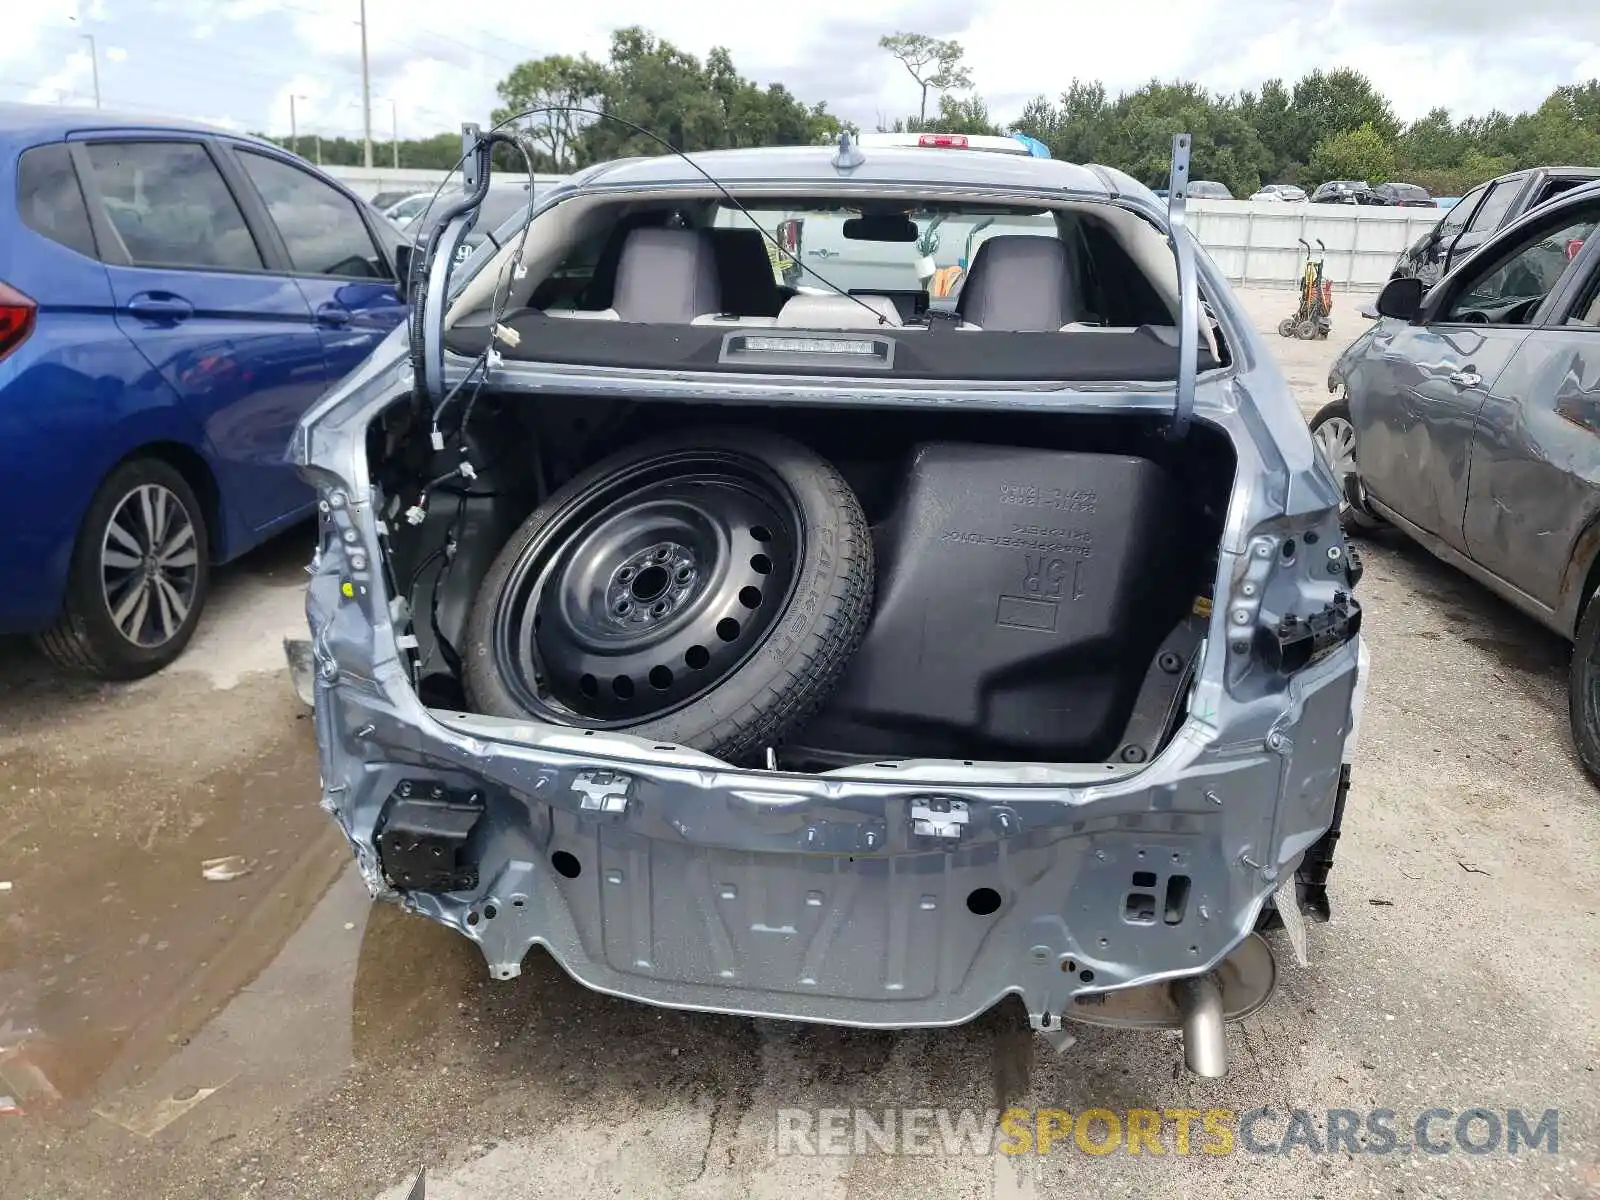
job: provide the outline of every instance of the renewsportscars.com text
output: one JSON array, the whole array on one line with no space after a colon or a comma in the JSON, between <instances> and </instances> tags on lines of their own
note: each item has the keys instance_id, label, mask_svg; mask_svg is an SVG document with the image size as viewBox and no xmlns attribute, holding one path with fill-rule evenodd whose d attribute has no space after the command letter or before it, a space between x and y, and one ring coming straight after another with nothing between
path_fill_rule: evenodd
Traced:
<instances>
[{"instance_id":1,"label":"renewsportscars.com text","mask_svg":"<svg viewBox=\"0 0 1600 1200\"><path fill-rule=\"evenodd\" d=\"M927 1155L1068 1153L1149 1155L1430 1154L1489 1154L1556 1153L1559 1146L1559 1111L1473 1108L1458 1109L1439 1106L1406 1113L1384 1108L1357 1109L1127 1109L1089 1108L1075 1113L1056 1108L968 1110L925 1108L783 1108L776 1112L776 1150L779 1155L922 1154Z\"/></svg>"}]
</instances>

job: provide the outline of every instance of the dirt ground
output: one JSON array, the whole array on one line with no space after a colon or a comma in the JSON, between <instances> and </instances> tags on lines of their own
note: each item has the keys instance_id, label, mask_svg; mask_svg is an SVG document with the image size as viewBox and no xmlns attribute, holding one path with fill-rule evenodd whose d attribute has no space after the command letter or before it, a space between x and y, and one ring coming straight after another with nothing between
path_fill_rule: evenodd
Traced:
<instances>
[{"instance_id":1,"label":"dirt ground","mask_svg":"<svg viewBox=\"0 0 1600 1200\"><path fill-rule=\"evenodd\" d=\"M474 947L422 919L370 906L335 829L319 811L312 730L281 669L280 637L299 631L308 532L295 532L223 572L197 642L173 671L129 687L63 679L18 641L0 647L0 1031L0 1194L9 1197L403 1197L424 1165L432 1198L617 1196L998 1197L1600 1197L1600 805L1566 738L1565 645L1421 551L1391 538L1369 542L1363 586L1373 676L1333 887L1334 921L1310 929L1310 967L1285 959L1278 993L1263 1010L1230 1030L1231 1073L1218 1082L1185 1075L1175 1037L1082 1029L1078 1045L1058 1058L1007 1005L962 1029L899 1033L861 1032L661 1011L587 992L536 951L518 981L490 984ZM1064 1140L1047 1155L867 1153L813 1157L776 1153L777 1110L829 1108L1005 1109L1273 1109L1260 1137L1276 1145L1293 1109L1314 1113L1313 1137L1327 1134L1327 1109L1395 1109L1403 1143L1415 1115L1440 1107L1445 1141L1464 1109L1559 1111L1556 1148L1490 1153L1249 1152L1092 1155ZM1324 401L1327 366L1363 323L1342 299L1330 342L1269 341L1309 413ZM1293 304L1289 291L1247 293L1251 315L1267 333ZM225 882L202 878L203 861L240 855L249 872Z\"/></svg>"}]
</instances>

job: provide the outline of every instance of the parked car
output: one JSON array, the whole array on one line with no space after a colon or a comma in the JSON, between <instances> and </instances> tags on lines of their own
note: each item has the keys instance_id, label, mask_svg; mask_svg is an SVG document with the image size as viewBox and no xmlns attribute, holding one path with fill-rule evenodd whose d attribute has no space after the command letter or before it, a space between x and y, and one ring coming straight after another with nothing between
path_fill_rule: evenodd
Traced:
<instances>
[{"instance_id":1,"label":"parked car","mask_svg":"<svg viewBox=\"0 0 1600 1200\"><path fill-rule=\"evenodd\" d=\"M1433 198L1425 189L1418 185L1399 182L1387 182L1375 186L1372 191L1380 203L1388 206L1434 208L1438 207Z\"/></svg>"},{"instance_id":2,"label":"parked car","mask_svg":"<svg viewBox=\"0 0 1600 1200\"><path fill-rule=\"evenodd\" d=\"M302 413L402 321L405 310L394 284L397 238L357 196L303 161L268 143L199 126L55 107L0 105L0 478L6 481L7 514L0 527L0 632L33 634L54 661L116 680L149 674L174 660L189 640L206 602L210 570L308 515L314 495L283 459L289 435Z\"/></svg>"},{"instance_id":3,"label":"parked car","mask_svg":"<svg viewBox=\"0 0 1600 1200\"><path fill-rule=\"evenodd\" d=\"M1217 199L1228 200L1233 199L1232 193L1226 185L1216 181L1196 180L1191 180L1186 191L1187 197L1191 199Z\"/></svg>"},{"instance_id":4,"label":"parked car","mask_svg":"<svg viewBox=\"0 0 1600 1200\"><path fill-rule=\"evenodd\" d=\"M376 209L384 211L406 199L421 193L424 189L414 188L383 190L372 196L369 202ZM433 189L427 189L430 195Z\"/></svg>"},{"instance_id":5,"label":"parked car","mask_svg":"<svg viewBox=\"0 0 1600 1200\"><path fill-rule=\"evenodd\" d=\"M1600 178L1600 167L1546 167L1513 172L1474 188L1451 207L1436 225L1398 256L1390 278L1415 277L1430 287L1489 238L1533 208L1570 189Z\"/></svg>"},{"instance_id":6,"label":"parked car","mask_svg":"<svg viewBox=\"0 0 1600 1200\"><path fill-rule=\"evenodd\" d=\"M1266 184L1249 198L1256 201L1301 203L1307 201L1307 195L1304 190L1294 184Z\"/></svg>"},{"instance_id":7,"label":"parked car","mask_svg":"<svg viewBox=\"0 0 1600 1200\"><path fill-rule=\"evenodd\" d=\"M464 260L487 239L493 230L527 207L530 199L530 186L525 178L520 182L494 182L482 202L477 223L462 242L457 254L458 260ZM430 192L420 198L422 203L403 227L403 235L418 245L423 245L437 222L442 211L442 205L429 206L436 193ZM566 177L559 175L536 175L532 191L535 198L545 189L562 182Z\"/></svg>"},{"instance_id":8,"label":"parked car","mask_svg":"<svg viewBox=\"0 0 1600 1200\"><path fill-rule=\"evenodd\" d=\"M1569 679L1572 736L1585 769L1600 780L1600 489L1600 236L1600 182L1568 190L1500 230L1431 289L1412 276L1391 280L1377 299L1379 318L1340 358L1327 382L1338 395L1312 421L1317 441L1345 483L1347 524L1365 532L1385 521L1575 644Z\"/></svg>"},{"instance_id":9,"label":"parked car","mask_svg":"<svg viewBox=\"0 0 1600 1200\"><path fill-rule=\"evenodd\" d=\"M1258 1007L1272 990L1272 951L1251 932L1267 912L1322 915L1364 670L1354 558L1339 527L1337 483L1227 280L1147 189L1119 170L968 149L857 146L843 143L629 159L589 168L536 200L524 240L515 219L452 271L456 219L446 222L410 329L304 417L293 448L327 511L311 576L302 686L314 697L324 806L345 831L369 888L476 941L495 980L513 978L536 942L588 987L661 1005L874 1027L951 1026L1014 994L1052 1041L1074 1020L1134 1028L1183 1027L1190 1067L1214 1076L1226 1062L1222 1022ZM878 241L906 245L932 216L1052 219L982 242L952 310L897 303L899 271L849 291L807 261L810 290L779 298L766 235L790 212L841 209L863 219L843 246L866 262Z\"/></svg>"},{"instance_id":10,"label":"parked car","mask_svg":"<svg viewBox=\"0 0 1600 1200\"><path fill-rule=\"evenodd\" d=\"M381 209L383 216L403 230L414 221L423 215L435 197L436 189L413 193L400 197Z\"/></svg>"},{"instance_id":11,"label":"parked car","mask_svg":"<svg viewBox=\"0 0 1600 1200\"><path fill-rule=\"evenodd\" d=\"M1334 180L1322 183L1313 190L1309 198L1311 203L1369 204L1378 204L1382 203L1367 182L1354 180Z\"/></svg>"}]
</instances>

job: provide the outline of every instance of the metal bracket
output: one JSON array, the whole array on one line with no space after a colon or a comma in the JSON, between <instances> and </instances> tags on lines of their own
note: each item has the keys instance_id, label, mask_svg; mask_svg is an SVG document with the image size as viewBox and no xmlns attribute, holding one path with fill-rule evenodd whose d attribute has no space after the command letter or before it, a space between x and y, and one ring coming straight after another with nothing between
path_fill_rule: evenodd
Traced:
<instances>
[{"instance_id":1,"label":"metal bracket","mask_svg":"<svg viewBox=\"0 0 1600 1200\"><path fill-rule=\"evenodd\" d=\"M585 811L599 812L616 815L626 813L632 780L628 775L605 770L594 770L579 773L573 780L570 790L581 795L580 808Z\"/></svg>"},{"instance_id":2,"label":"metal bracket","mask_svg":"<svg viewBox=\"0 0 1600 1200\"><path fill-rule=\"evenodd\" d=\"M423 342L423 386L431 403L436 406L445 396L443 332L450 277L461 243L476 221L480 206L471 200L490 170L488 147L484 145L480 128L475 122L462 125L462 194L444 209L449 216L439 235L432 257L423 264L425 275Z\"/></svg>"},{"instance_id":3,"label":"metal bracket","mask_svg":"<svg viewBox=\"0 0 1600 1200\"><path fill-rule=\"evenodd\" d=\"M1179 360L1173 418L1167 434L1174 441L1186 436L1194 408L1197 368L1199 305L1193 240L1186 225L1186 191L1189 180L1191 137L1187 132L1174 135L1168 198L1169 238L1176 262L1180 303L1179 320Z\"/></svg>"},{"instance_id":4,"label":"metal bracket","mask_svg":"<svg viewBox=\"0 0 1600 1200\"><path fill-rule=\"evenodd\" d=\"M966 802L958 800L931 799L923 801L913 801L910 806L910 816L914 835L958 841L971 816Z\"/></svg>"}]
</instances>

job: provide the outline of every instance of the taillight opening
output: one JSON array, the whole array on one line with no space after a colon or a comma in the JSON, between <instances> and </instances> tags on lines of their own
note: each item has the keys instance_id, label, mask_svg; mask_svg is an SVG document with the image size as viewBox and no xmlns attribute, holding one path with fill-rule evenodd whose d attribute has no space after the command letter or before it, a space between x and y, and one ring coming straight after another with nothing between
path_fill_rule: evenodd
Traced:
<instances>
[{"instance_id":1,"label":"taillight opening","mask_svg":"<svg viewBox=\"0 0 1600 1200\"><path fill-rule=\"evenodd\" d=\"M32 331L36 316L37 307L31 299L8 285L0 282L0 358L2 358L27 338Z\"/></svg>"}]
</instances>

